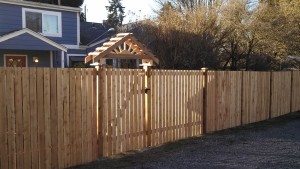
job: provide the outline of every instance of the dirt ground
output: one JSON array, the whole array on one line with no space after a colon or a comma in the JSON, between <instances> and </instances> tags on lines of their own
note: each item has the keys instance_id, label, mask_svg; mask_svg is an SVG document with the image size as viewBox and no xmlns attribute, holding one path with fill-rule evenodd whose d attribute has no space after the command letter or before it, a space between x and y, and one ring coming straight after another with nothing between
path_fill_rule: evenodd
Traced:
<instances>
[{"instance_id":1,"label":"dirt ground","mask_svg":"<svg viewBox=\"0 0 300 169\"><path fill-rule=\"evenodd\" d=\"M174 168L190 169L194 168L213 169L300 169L300 113L296 112L279 118L240 127L198 137L182 140L141 151L131 152L109 158L103 158L95 162L85 165L74 167L77 169L100 169L117 168L140 169L176 169Z\"/></svg>"}]
</instances>

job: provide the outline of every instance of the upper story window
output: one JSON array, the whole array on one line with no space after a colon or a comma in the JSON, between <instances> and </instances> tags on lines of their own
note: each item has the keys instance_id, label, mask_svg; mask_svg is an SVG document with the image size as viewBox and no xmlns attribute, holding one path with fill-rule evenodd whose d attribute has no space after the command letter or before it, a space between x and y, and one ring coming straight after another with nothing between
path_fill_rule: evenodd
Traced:
<instances>
[{"instance_id":1,"label":"upper story window","mask_svg":"<svg viewBox=\"0 0 300 169\"><path fill-rule=\"evenodd\" d=\"M40 10L31 9L23 8L23 26L24 28L28 28L36 32L38 32L44 35L45 36L57 37L61 37L62 35L61 13L60 12L56 12Z\"/></svg>"}]
</instances>

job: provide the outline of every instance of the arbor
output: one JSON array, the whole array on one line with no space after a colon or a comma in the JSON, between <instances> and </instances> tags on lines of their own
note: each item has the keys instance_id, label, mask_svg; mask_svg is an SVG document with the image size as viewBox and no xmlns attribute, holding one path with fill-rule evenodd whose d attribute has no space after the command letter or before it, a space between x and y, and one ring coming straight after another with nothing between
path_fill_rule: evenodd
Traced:
<instances>
[{"instance_id":1,"label":"arbor","mask_svg":"<svg viewBox=\"0 0 300 169\"><path fill-rule=\"evenodd\" d=\"M106 7L107 11L108 9L108 14L106 23L108 26L116 28L117 27L122 25L123 20L125 16L124 15L124 7L122 5L121 0L110 0L109 3L111 5L107 6Z\"/></svg>"}]
</instances>

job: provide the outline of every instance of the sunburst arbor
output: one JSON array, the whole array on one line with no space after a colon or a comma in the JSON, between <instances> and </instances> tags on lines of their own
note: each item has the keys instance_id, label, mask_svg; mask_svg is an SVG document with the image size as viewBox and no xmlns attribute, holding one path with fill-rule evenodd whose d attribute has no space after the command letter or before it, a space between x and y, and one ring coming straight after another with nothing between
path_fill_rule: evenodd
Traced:
<instances>
[{"instance_id":1,"label":"sunburst arbor","mask_svg":"<svg viewBox=\"0 0 300 169\"><path fill-rule=\"evenodd\" d=\"M96 62L100 62L101 64L105 64L105 59L123 59L130 60L137 59L142 60L143 65L144 64L148 64L152 66L155 62L158 65L159 61L151 51L146 48L144 44L141 43L138 39L134 37L132 33L118 33L115 38L111 38L109 42L104 43L102 47L100 47L96 48L95 52L91 52L85 59L86 64L87 63L91 61L94 63Z\"/></svg>"}]
</instances>

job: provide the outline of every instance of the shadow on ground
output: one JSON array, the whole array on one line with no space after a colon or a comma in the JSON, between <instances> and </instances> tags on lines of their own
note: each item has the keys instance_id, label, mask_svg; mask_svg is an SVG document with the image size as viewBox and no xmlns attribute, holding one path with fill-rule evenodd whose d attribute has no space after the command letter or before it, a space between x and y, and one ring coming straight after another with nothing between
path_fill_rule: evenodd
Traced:
<instances>
[{"instance_id":1,"label":"shadow on ground","mask_svg":"<svg viewBox=\"0 0 300 169\"><path fill-rule=\"evenodd\" d=\"M229 169L266 169L270 168L275 169L300 169L300 112L291 113L291 114L270 120L240 127L221 131L214 133L166 144L161 146L148 149L141 151L135 151L117 155L109 158L103 158L89 164L73 167L77 169L92 169L96 168L100 169L119 168L152 168L157 169L164 168L168 169L181 168L185 169L196 168Z\"/></svg>"}]
</instances>

